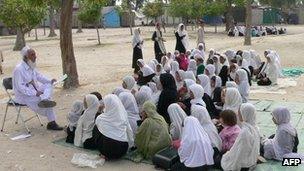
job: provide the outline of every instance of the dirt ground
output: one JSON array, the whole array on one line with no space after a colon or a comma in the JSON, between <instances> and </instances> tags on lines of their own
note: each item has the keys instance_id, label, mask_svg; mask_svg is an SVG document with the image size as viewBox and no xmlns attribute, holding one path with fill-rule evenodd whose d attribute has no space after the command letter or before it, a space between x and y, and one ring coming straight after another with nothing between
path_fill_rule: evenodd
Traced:
<instances>
[{"instance_id":1,"label":"dirt ground","mask_svg":"<svg viewBox=\"0 0 304 171\"><path fill-rule=\"evenodd\" d=\"M76 34L74 29L73 39L79 77L81 86L79 88L70 90L64 90L60 87L56 87L54 97L58 104L55 110L57 114L57 120L60 125L66 125L66 115L73 101L77 99L83 99L84 95L93 91L98 91L105 95L110 92L117 86L121 85L121 80L125 75L132 74L131 64L132 56L131 36L128 28L120 28L116 29L111 29L101 30L101 37L102 45L98 46L96 38L96 30L91 30L83 29L84 33ZM29 122L30 128L32 132L32 137L22 141L13 141L9 138L25 130L21 124L15 125L14 122L15 119L14 110L10 108L6 124L4 133L0 133L0 170L90 170L77 168L70 163L73 154L82 151L63 147L53 144L52 142L65 136L65 132L51 132L40 126L37 120L33 120ZM269 49L277 50L281 57L281 62L284 67L304 66L304 26L283 26L287 28L288 34L279 36L270 36L258 38L253 38L252 46L243 46L243 38L239 37L233 38L228 37L223 31L223 27L219 27L219 33L215 34L213 27L206 27L206 43L207 49L213 48L221 52L227 49L255 49L262 56L264 50ZM49 38L43 35L43 30L39 30L39 40L35 42L33 32L31 37L26 36L27 44L35 49L38 57L37 65L40 72L51 78L57 78L62 74L62 70L60 54L59 36L53 38ZM1 81L3 77L10 77L15 66L21 59L20 52L11 51L15 40L14 36L0 37L0 48L3 52L4 58L3 69L4 67L4 75L0 75ZM287 93L283 95L277 94L250 94L251 98L255 98L282 101L291 101L304 102L304 75L298 79L297 87L286 88ZM124 160L109 162L97 170L154 170L154 166L143 164L137 164ZM143 27L142 30L145 42L143 51L145 62L154 58L153 43L150 39L154 28L152 27ZM173 52L175 45L175 41L173 32L173 28L168 28L164 36L167 41L165 44L167 50ZM5 92L2 88L0 91L0 117L1 123L4 114L6 98ZM191 31L191 27L189 27L190 43L191 47L195 47L196 41L195 31ZM23 109L25 115L29 116L31 112ZM43 121L46 125L47 120L43 117ZM58 30L55 31L59 34ZM46 156L41 158L42 155Z\"/></svg>"}]
</instances>

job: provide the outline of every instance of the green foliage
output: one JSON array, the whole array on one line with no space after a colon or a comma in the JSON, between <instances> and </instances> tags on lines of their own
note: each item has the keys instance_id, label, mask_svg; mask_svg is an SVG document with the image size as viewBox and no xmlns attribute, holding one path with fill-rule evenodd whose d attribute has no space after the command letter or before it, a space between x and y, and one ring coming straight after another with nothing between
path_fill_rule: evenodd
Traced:
<instances>
[{"instance_id":1,"label":"green foliage","mask_svg":"<svg viewBox=\"0 0 304 171\"><path fill-rule=\"evenodd\" d=\"M23 0L2 0L0 6L0 19L7 27L12 28L19 28L23 34L31 30L37 26L42 20L46 14L47 6L44 4L35 5L31 2L33 1Z\"/></svg>"},{"instance_id":2,"label":"green foliage","mask_svg":"<svg viewBox=\"0 0 304 171\"><path fill-rule=\"evenodd\" d=\"M226 7L227 5L225 1L219 0L208 0L207 2L207 6L208 8L206 10L206 14L210 16L217 16L221 15L226 11Z\"/></svg>"},{"instance_id":3,"label":"green foliage","mask_svg":"<svg viewBox=\"0 0 304 171\"><path fill-rule=\"evenodd\" d=\"M143 14L147 16L148 17L155 18L160 16L164 14L164 6L163 2L149 2L144 6L143 10Z\"/></svg>"},{"instance_id":4,"label":"green foliage","mask_svg":"<svg viewBox=\"0 0 304 171\"><path fill-rule=\"evenodd\" d=\"M260 0L259 2L264 5L268 5L274 7L281 8L285 7L289 8L294 6L304 1L300 0Z\"/></svg>"},{"instance_id":5,"label":"green foliage","mask_svg":"<svg viewBox=\"0 0 304 171\"><path fill-rule=\"evenodd\" d=\"M105 2L100 1L90 2L88 1L83 3L81 8L78 14L78 18L84 23L90 24L94 24L98 23L101 17L101 9L105 3Z\"/></svg>"},{"instance_id":6,"label":"green foliage","mask_svg":"<svg viewBox=\"0 0 304 171\"><path fill-rule=\"evenodd\" d=\"M170 6L169 8L169 12L172 16L185 18L190 19L194 19L199 18L203 16L205 12L205 0L171 0Z\"/></svg>"}]
</instances>

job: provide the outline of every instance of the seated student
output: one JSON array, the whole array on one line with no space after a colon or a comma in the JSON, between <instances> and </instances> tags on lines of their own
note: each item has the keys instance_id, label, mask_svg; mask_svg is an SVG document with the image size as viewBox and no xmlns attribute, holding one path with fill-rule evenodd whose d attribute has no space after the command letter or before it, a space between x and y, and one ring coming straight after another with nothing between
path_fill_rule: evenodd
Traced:
<instances>
[{"instance_id":1,"label":"seated student","mask_svg":"<svg viewBox=\"0 0 304 171\"><path fill-rule=\"evenodd\" d=\"M135 144L137 148L138 153L140 154L141 158L148 159L150 159L159 151L171 145L171 139L170 135L168 131L168 126L166 122L162 116L158 114L156 110L156 106L150 101L148 101L144 103L143 107L143 111L141 112L141 116L143 121L139 127L136 134L135 140Z\"/></svg>"},{"instance_id":2,"label":"seated student","mask_svg":"<svg viewBox=\"0 0 304 171\"><path fill-rule=\"evenodd\" d=\"M180 140L181 138L182 131L182 127L184 120L187 116L185 112L183 110L177 103L173 103L168 107L168 111L170 118L171 122L169 130L170 134L172 138L172 140Z\"/></svg>"},{"instance_id":3,"label":"seated student","mask_svg":"<svg viewBox=\"0 0 304 171\"><path fill-rule=\"evenodd\" d=\"M165 70L164 70L162 65L161 64L157 64L156 67L155 75L158 76L159 76L164 73L166 73Z\"/></svg>"},{"instance_id":4,"label":"seated student","mask_svg":"<svg viewBox=\"0 0 304 171\"><path fill-rule=\"evenodd\" d=\"M238 65L236 63L232 63L229 68L230 72L228 76L228 80L231 81L235 81L236 72L238 69Z\"/></svg>"},{"instance_id":5,"label":"seated student","mask_svg":"<svg viewBox=\"0 0 304 171\"><path fill-rule=\"evenodd\" d=\"M208 135L199 122L195 117L191 116L185 118L184 122L184 126L182 132L181 144L178 150L178 154L180 159L180 161L174 165L172 170L176 171L199 170L208 170L210 166L212 166L214 163L213 157L214 153L211 143L210 139L209 139Z\"/></svg>"},{"instance_id":6,"label":"seated student","mask_svg":"<svg viewBox=\"0 0 304 171\"><path fill-rule=\"evenodd\" d=\"M136 131L138 127L137 125L137 121L140 120L139 111L136 101L133 95L129 92L124 92L119 95L119 99L120 99L128 115L128 120L131 127L134 135L135 135Z\"/></svg>"},{"instance_id":7,"label":"seated student","mask_svg":"<svg viewBox=\"0 0 304 171\"><path fill-rule=\"evenodd\" d=\"M84 109L83 102L79 100L76 100L73 104L71 109L67 116L68 121L67 134L66 142L74 144L75 131L77 126L77 123L82 114Z\"/></svg>"},{"instance_id":8,"label":"seated student","mask_svg":"<svg viewBox=\"0 0 304 171\"><path fill-rule=\"evenodd\" d=\"M167 110L170 104L175 103L177 102L178 98L177 88L175 82L175 81L172 75L168 73L164 73L166 74L161 74L160 78L160 82L162 86L162 90L160 95L157 107L157 112L162 116L163 116L167 123L169 124L171 123L169 115Z\"/></svg>"},{"instance_id":9,"label":"seated student","mask_svg":"<svg viewBox=\"0 0 304 171\"><path fill-rule=\"evenodd\" d=\"M196 78L193 72L191 71L186 71L186 73L185 71L183 75L184 81L186 79L190 79L196 82Z\"/></svg>"},{"instance_id":10,"label":"seated student","mask_svg":"<svg viewBox=\"0 0 304 171\"><path fill-rule=\"evenodd\" d=\"M192 56L195 58L196 55L198 55L202 57L204 59L205 58L205 54L204 43L199 43L197 49L194 49L192 53Z\"/></svg>"},{"instance_id":11,"label":"seated student","mask_svg":"<svg viewBox=\"0 0 304 171\"><path fill-rule=\"evenodd\" d=\"M222 140L222 153L225 153L230 150L238 136L241 130L239 126L237 124L237 116L235 112L231 110L225 110L220 113L220 122L223 127L223 128L219 134Z\"/></svg>"},{"instance_id":12,"label":"seated student","mask_svg":"<svg viewBox=\"0 0 304 171\"><path fill-rule=\"evenodd\" d=\"M210 81L211 87L211 97L214 103L215 102L221 102L221 97L222 85L222 81L220 77L218 76L213 76L211 79L211 83Z\"/></svg>"},{"instance_id":13,"label":"seated student","mask_svg":"<svg viewBox=\"0 0 304 171\"><path fill-rule=\"evenodd\" d=\"M182 70L178 70L175 75L177 76L175 78L177 89L178 90L183 87L184 83L184 78L183 80L184 76L184 73L186 73Z\"/></svg>"},{"instance_id":14,"label":"seated student","mask_svg":"<svg viewBox=\"0 0 304 171\"><path fill-rule=\"evenodd\" d=\"M84 101L84 106L85 110L82 116L79 118L75 132L74 145L78 147L82 147L88 149L96 149L95 138L93 135L93 130L95 123L95 117L99 109L100 105L98 98L94 95L90 94L85 96Z\"/></svg>"},{"instance_id":15,"label":"seated student","mask_svg":"<svg viewBox=\"0 0 304 171\"><path fill-rule=\"evenodd\" d=\"M175 79L176 81L176 72L180 71L179 70L179 65L177 61L172 61L170 65L171 69L170 68L170 73Z\"/></svg>"},{"instance_id":16,"label":"seated student","mask_svg":"<svg viewBox=\"0 0 304 171\"><path fill-rule=\"evenodd\" d=\"M216 155L221 151L222 147L222 141L218 133L218 131L217 129L211 120L210 116L205 107L198 105L192 105L191 110L191 116L193 116L198 119L201 125L207 133L210 140L215 153L218 153L214 155Z\"/></svg>"},{"instance_id":17,"label":"seated student","mask_svg":"<svg viewBox=\"0 0 304 171\"><path fill-rule=\"evenodd\" d=\"M161 88L162 90L160 83L159 78L155 77L154 76L153 81L156 81L156 83L154 82L149 82L148 85L149 87L152 91L151 101L153 101L155 105L156 104L157 106L159 99L160 94L161 92Z\"/></svg>"},{"instance_id":18,"label":"seated student","mask_svg":"<svg viewBox=\"0 0 304 171\"><path fill-rule=\"evenodd\" d=\"M222 66L220 71L218 75L221 78L222 82L222 86L225 86L227 81L228 81L228 80L229 64L226 57L222 56L220 56L220 62Z\"/></svg>"},{"instance_id":19,"label":"seated student","mask_svg":"<svg viewBox=\"0 0 304 171\"><path fill-rule=\"evenodd\" d=\"M297 132L296 128L295 127L291 125L290 120L291 115L288 109L284 107L279 107L275 109L274 109L272 113L273 119L272 118L273 121L277 126L276 134L268 139L264 141L262 150L261 155L262 155L267 159L269 159L282 160L284 155L291 153L297 153L297 147L299 143Z\"/></svg>"},{"instance_id":20,"label":"seated student","mask_svg":"<svg viewBox=\"0 0 304 171\"><path fill-rule=\"evenodd\" d=\"M217 54L215 55L214 55L212 59L213 59L214 63L213 65L215 66L215 75L218 75L219 74L222 67L222 63L221 65L219 58L221 57Z\"/></svg>"},{"instance_id":21,"label":"seated student","mask_svg":"<svg viewBox=\"0 0 304 171\"><path fill-rule=\"evenodd\" d=\"M203 98L204 103L205 101L206 107L212 119L216 118L220 118L219 117L220 110L216 109L216 108L209 94L211 94L211 91L210 80L207 75L201 74L203 75L198 75L198 82L204 89L204 93L205 91Z\"/></svg>"},{"instance_id":22,"label":"seated student","mask_svg":"<svg viewBox=\"0 0 304 171\"><path fill-rule=\"evenodd\" d=\"M208 64L205 68L205 75L207 75L211 80L211 77L215 76L215 68L213 64Z\"/></svg>"},{"instance_id":23,"label":"seated student","mask_svg":"<svg viewBox=\"0 0 304 171\"><path fill-rule=\"evenodd\" d=\"M166 57L168 56L163 56L161 59L161 64L163 68L164 72L169 73L171 68L170 65L171 61L168 61L170 60Z\"/></svg>"},{"instance_id":24,"label":"seated student","mask_svg":"<svg viewBox=\"0 0 304 171\"><path fill-rule=\"evenodd\" d=\"M180 54L181 53L177 50L175 50L173 56L172 60L173 59L175 62L176 60L176 59Z\"/></svg>"},{"instance_id":25,"label":"seated student","mask_svg":"<svg viewBox=\"0 0 304 171\"><path fill-rule=\"evenodd\" d=\"M227 88L223 91L221 99L222 99L224 104L223 107L224 110L231 110L235 112L236 113L238 113L238 111L242 103L242 98L237 88L232 87L228 87L230 88Z\"/></svg>"},{"instance_id":26,"label":"seated student","mask_svg":"<svg viewBox=\"0 0 304 171\"><path fill-rule=\"evenodd\" d=\"M197 64L195 60L193 59L191 59L189 63L187 71L192 71L194 75L195 77L197 73Z\"/></svg>"},{"instance_id":27,"label":"seated student","mask_svg":"<svg viewBox=\"0 0 304 171\"><path fill-rule=\"evenodd\" d=\"M155 59L156 60L153 59L149 61L147 65L155 72L156 72L156 65L159 64L157 60Z\"/></svg>"},{"instance_id":28,"label":"seated student","mask_svg":"<svg viewBox=\"0 0 304 171\"><path fill-rule=\"evenodd\" d=\"M143 91L139 91L135 93L135 98L139 109L139 113L141 111L143 104L147 101L152 100L152 94L148 92Z\"/></svg>"},{"instance_id":29,"label":"seated student","mask_svg":"<svg viewBox=\"0 0 304 171\"><path fill-rule=\"evenodd\" d=\"M251 73L249 67L248 61L244 59L243 60L241 56L238 64L240 69L244 69L242 70L246 71L248 78L248 82L250 86L252 85L251 78Z\"/></svg>"},{"instance_id":30,"label":"seated student","mask_svg":"<svg viewBox=\"0 0 304 171\"><path fill-rule=\"evenodd\" d=\"M260 78L257 83L258 85L262 86L275 85L277 84L277 80L279 75L279 72L278 67L275 62L275 58L273 54L271 53L269 54L268 54L266 58L267 58L267 64L265 64L265 70L260 72Z\"/></svg>"},{"instance_id":31,"label":"seated student","mask_svg":"<svg viewBox=\"0 0 304 171\"><path fill-rule=\"evenodd\" d=\"M190 113L191 115L190 110L191 104L190 100L191 102L190 91L190 86L195 84L195 81L194 81L190 79L186 79L185 78L183 87L179 90L178 94L179 98L178 98L180 102L179 103L179 104L189 117Z\"/></svg>"},{"instance_id":32,"label":"seated student","mask_svg":"<svg viewBox=\"0 0 304 171\"><path fill-rule=\"evenodd\" d=\"M151 79L155 76L155 72L147 65L146 65L142 59L138 59L137 62L137 64L140 68L140 72L139 72L137 84L141 86L146 84L151 81Z\"/></svg>"},{"instance_id":33,"label":"seated student","mask_svg":"<svg viewBox=\"0 0 304 171\"><path fill-rule=\"evenodd\" d=\"M135 77L129 76L125 76L122 81L123 81L122 86L123 88L128 90L132 91L132 90L134 87L136 83L135 79L133 78Z\"/></svg>"},{"instance_id":34,"label":"seated student","mask_svg":"<svg viewBox=\"0 0 304 171\"><path fill-rule=\"evenodd\" d=\"M97 117L95 123L97 127L98 131L98 136L96 136L95 142L100 153L100 156L109 159L116 159L120 158L125 155L128 149L129 148L133 147L134 143L133 133L130 125L128 119L128 115L124 107L119 98L116 95L110 94L105 96L104 101L104 112Z\"/></svg>"},{"instance_id":35,"label":"seated student","mask_svg":"<svg viewBox=\"0 0 304 171\"><path fill-rule=\"evenodd\" d=\"M118 96L119 96L120 93L124 92L128 92L128 90L123 88L124 87L116 87L112 92L112 94L114 94Z\"/></svg>"},{"instance_id":36,"label":"seated student","mask_svg":"<svg viewBox=\"0 0 304 171\"><path fill-rule=\"evenodd\" d=\"M240 69L236 71L236 76L235 81L238 86L238 89L242 98L242 102L245 103L247 103L249 99L249 96L250 86L248 82L248 77L247 72L242 69Z\"/></svg>"},{"instance_id":37,"label":"seated student","mask_svg":"<svg viewBox=\"0 0 304 171\"><path fill-rule=\"evenodd\" d=\"M255 113L250 113L250 115L246 112L246 108L254 108L254 106L250 104L243 104L245 105L241 107L241 111L239 114L239 119L241 122L241 129L238 136L237 137L230 150L225 153L222 158L221 163L223 170L247 170L254 169L257 164L257 159L259 155L260 143L260 139L259 134L255 127L251 124L256 122L255 121Z\"/></svg>"},{"instance_id":38,"label":"seated student","mask_svg":"<svg viewBox=\"0 0 304 171\"><path fill-rule=\"evenodd\" d=\"M203 57L199 55L195 55L194 57L197 63L197 75L204 74L205 68L204 61Z\"/></svg>"},{"instance_id":39,"label":"seated student","mask_svg":"<svg viewBox=\"0 0 304 171\"><path fill-rule=\"evenodd\" d=\"M176 59L176 60L179 64L180 69L186 71L188 67L189 62L188 59L188 58L185 54L181 53Z\"/></svg>"}]
</instances>

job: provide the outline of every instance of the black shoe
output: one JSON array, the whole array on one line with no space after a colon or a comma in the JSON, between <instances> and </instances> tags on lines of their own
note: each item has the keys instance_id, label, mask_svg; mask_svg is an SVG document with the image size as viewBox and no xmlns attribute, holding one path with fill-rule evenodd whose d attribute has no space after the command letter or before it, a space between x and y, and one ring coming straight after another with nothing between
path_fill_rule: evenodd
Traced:
<instances>
[{"instance_id":1,"label":"black shoe","mask_svg":"<svg viewBox=\"0 0 304 171\"><path fill-rule=\"evenodd\" d=\"M63 127L61 127L54 121L50 122L47 124L47 130L52 130L59 131L63 130Z\"/></svg>"},{"instance_id":2,"label":"black shoe","mask_svg":"<svg viewBox=\"0 0 304 171\"><path fill-rule=\"evenodd\" d=\"M54 101L46 100L42 100L38 103L38 107L43 108L51 108L56 106L56 102Z\"/></svg>"}]
</instances>

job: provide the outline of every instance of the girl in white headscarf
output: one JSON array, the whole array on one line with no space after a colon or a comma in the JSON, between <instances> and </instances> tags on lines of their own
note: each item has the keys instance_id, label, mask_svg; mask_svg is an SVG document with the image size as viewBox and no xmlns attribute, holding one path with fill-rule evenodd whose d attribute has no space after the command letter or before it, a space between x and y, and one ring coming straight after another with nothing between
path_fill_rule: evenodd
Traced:
<instances>
[{"instance_id":1,"label":"girl in white headscarf","mask_svg":"<svg viewBox=\"0 0 304 171\"><path fill-rule=\"evenodd\" d=\"M257 70L261 65L262 64L261 59L257 52L254 50L250 50L251 58L253 62L253 65L252 65L255 70Z\"/></svg>"},{"instance_id":2,"label":"girl in white headscarf","mask_svg":"<svg viewBox=\"0 0 304 171\"><path fill-rule=\"evenodd\" d=\"M187 116L185 112L183 110L177 103L173 103L168 107L168 111L170 118L171 122L170 127L170 131L169 131L171 135L172 139L173 140L177 140L181 139L182 131L182 127L184 120Z\"/></svg>"},{"instance_id":3,"label":"girl in white headscarf","mask_svg":"<svg viewBox=\"0 0 304 171\"><path fill-rule=\"evenodd\" d=\"M190 86L196 83L194 82L196 81L194 81L190 79L186 79L185 78L183 87L186 88L186 93L183 98L183 99L187 99L190 98Z\"/></svg>"},{"instance_id":4,"label":"girl in white headscarf","mask_svg":"<svg viewBox=\"0 0 304 171\"><path fill-rule=\"evenodd\" d=\"M151 101L154 102L155 105L157 105L159 100L159 97L161 93L159 78L158 79L156 83L154 82L149 82L148 85L150 89L151 87L152 92Z\"/></svg>"},{"instance_id":5,"label":"girl in white headscarf","mask_svg":"<svg viewBox=\"0 0 304 171\"><path fill-rule=\"evenodd\" d=\"M181 53L184 53L184 55L187 49L188 49L189 41L188 35L185 29L185 28L184 24L180 23L182 24L179 24L177 31L175 32L176 40L176 45L175 50L177 50Z\"/></svg>"},{"instance_id":6,"label":"girl in white headscarf","mask_svg":"<svg viewBox=\"0 0 304 171\"><path fill-rule=\"evenodd\" d=\"M76 100L73 104L71 109L67 116L68 124L67 135L66 142L69 143L74 143L75 132L79 118L80 118L83 112L84 108L83 102L79 100Z\"/></svg>"},{"instance_id":7,"label":"girl in white headscarf","mask_svg":"<svg viewBox=\"0 0 304 171\"><path fill-rule=\"evenodd\" d=\"M137 121L140 120L139 112L137 104L135 99L133 95L129 92L124 92L119 95L119 99L120 99L128 115L128 120L134 135L136 134L136 131L138 127L137 125Z\"/></svg>"},{"instance_id":8,"label":"girl in white headscarf","mask_svg":"<svg viewBox=\"0 0 304 171\"><path fill-rule=\"evenodd\" d=\"M198 75L198 82L204 89L205 93L209 95L210 97L211 95L211 87L210 80L208 76L204 74L200 74L202 75Z\"/></svg>"},{"instance_id":9,"label":"girl in white headscarf","mask_svg":"<svg viewBox=\"0 0 304 171\"><path fill-rule=\"evenodd\" d=\"M245 70L241 69L238 69L236 73L236 77L235 81L238 85L238 89L242 97L242 101L243 103L247 103L249 99L250 86L248 82L248 76Z\"/></svg>"},{"instance_id":10,"label":"girl in white headscarf","mask_svg":"<svg viewBox=\"0 0 304 171\"><path fill-rule=\"evenodd\" d=\"M195 60L191 59L189 63L187 71L192 71L194 75L195 77L197 73L197 65Z\"/></svg>"},{"instance_id":11,"label":"girl in white headscarf","mask_svg":"<svg viewBox=\"0 0 304 171\"><path fill-rule=\"evenodd\" d=\"M155 64L156 63L152 60L150 61L149 61L147 65L155 72L156 72L156 65L159 63Z\"/></svg>"},{"instance_id":12,"label":"girl in white headscarf","mask_svg":"<svg viewBox=\"0 0 304 171\"><path fill-rule=\"evenodd\" d=\"M170 65L171 65L170 68L171 68L170 73L176 80L176 72L180 71L179 70L179 63L176 61L172 61Z\"/></svg>"},{"instance_id":13,"label":"girl in white headscarf","mask_svg":"<svg viewBox=\"0 0 304 171\"><path fill-rule=\"evenodd\" d=\"M282 160L284 155L291 153L295 153L297 152L298 138L296 128L291 125L290 120L290 113L288 109L284 107L278 107L272 112L273 120L273 121L277 126L277 127L276 133L273 139L266 139L263 144L264 153L264 157L268 159Z\"/></svg>"},{"instance_id":14,"label":"girl in white headscarf","mask_svg":"<svg viewBox=\"0 0 304 171\"><path fill-rule=\"evenodd\" d=\"M95 116L98 111L100 104L98 99L95 95L89 94L90 95L86 95L84 99L84 104L85 110L82 116L79 118L75 132L74 145L78 147L82 147L92 149L94 149L94 143L92 143L92 141L93 133L92 135L93 130L95 123L94 125L95 120Z\"/></svg>"},{"instance_id":15,"label":"girl in white headscarf","mask_svg":"<svg viewBox=\"0 0 304 171\"><path fill-rule=\"evenodd\" d=\"M123 92L127 92L130 90L125 89L122 87L116 87L112 92L112 94L114 94L118 96L120 96L118 95Z\"/></svg>"},{"instance_id":16,"label":"girl in white headscarf","mask_svg":"<svg viewBox=\"0 0 304 171\"><path fill-rule=\"evenodd\" d=\"M236 113L238 113L240 106L242 103L242 98L238 90L238 89L230 87L231 88L227 88L224 94L225 94L224 99L224 104L223 109L226 110L231 110L235 112Z\"/></svg>"},{"instance_id":17,"label":"girl in white headscarf","mask_svg":"<svg viewBox=\"0 0 304 171\"><path fill-rule=\"evenodd\" d=\"M140 68L140 71L137 83L139 85L144 85L149 82L150 82L150 81L155 75L155 71L146 64L145 64L144 60L140 59L137 60L137 64Z\"/></svg>"},{"instance_id":18,"label":"girl in white headscarf","mask_svg":"<svg viewBox=\"0 0 304 171\"><path fill-rule=\"evenodd\" d=\"M131 91L134 87L136 83L135 79L133 78L135 77L129 76L125 76L123 79L122 87L125 89L130 90Z\"/></svg>"},{"instance_id":19,"label":"girl in white headscarf","mask_svg":"<svg viewBox=\"0 0 304 171\"><path fill-rule=\"evenodd\" d=\"M209 59L213 59L213 58L216 53L216 51L215 50L211 48L209 51L208 61Z\"/></svg>"},{"instance_id":20,"label":"girl in white headscarf","mask_svg":"<svg viewBox=\"0 0 304 171\"><path fill-rule=\"evenodd\" d=\"M205 69L205 73L211 80L211 76L212 78L215 74L215 69L214 65L210 64L208 64Z\"/></svg>"},{"instance_id":21,"label":"girl in white headscarf","mask_svg":"<svg viewBox=\"0 0 304 171\"><path fill-rule=\"evenodd\" d=\"M236 52L232 50L228 50L223 54L225 54L228 60L229 61L231 61L234 57L235 59L236 53Z\"/></svg>"},{"instance_id":22,"label":"girl in white headscarf","mask_svg":"<svg viewBox=\"0 0 304 171\"><path fill-rule=\"evenodd\" d=\"M183 77L184 81L186 79L190 79L194 81L195 82L196 82L196 78L193 72L191 71L186 71L185 73L184 71Z\"/></svg>"},{"instance_id":23,"label":"girl in white headscarf","mask_svg":"<svg viewBox=\"0 0 304 171\"><path fill-rule=\"evenodd\" d=\"M130 125L128 119L128 114L120 100L116 95L108 94L110 95L105 96L104 101L104 113L100 114L96 119L96 125L98 129L100 135L96 141L98 145L98 149L102 155L108 159L116 159L122 157L127 152L128 148L133 147L134 143L133 133Z\"/></svg>"},{"instance_id":24,"label":"girl in white headscarf","mask_svg":"<svg viewBox=\"0 0 304 171\"><path fill-rule=\"evenodd\" d=\"M201 85L197 84L194 84L189 87L190 91L190 95L191 101L190 100L191 106L194 105L200 105L206 107L206 105L204 101L203 102L204 91L203 87Z\"/></svg>"},{"instance_id":25,"label":"girl in white headscarf","mask_svg":"<svg viewBox=\"0 0 304 171\"><path fill-rule=\"evenodd\" d=\"M180 158L180 162L182 163L180 170L194 169L201 170L205 170L206 168L204 167L209 166L214 164L213 155L214 152L209 138L208 135L199 122L195 117L191 116L185 118L184 123L180 148L178 149L178 153Z\"/></svg>"},{"instance_id":26,"label":"girl in white headscarf","mask_svg":"<svg viewBox=\"0 0 304 171\"><path fill-rule=\"evenodd\" d=\"M213 65L215 66L215 75L219 75L219 74L221 70L223 65L220 63L220 59L218 58L221 58L217 55L214 55L212 59L213 59L214 63Z\"/></svg>"},{"instance_id":27,"label":"girl in white headscarf","mask_svg":"<svg viewBox=\"0 0 304 171\"><path fill-rule=\"evenodd\" d=\"M200 56L204 59L205 58L205 54L204 45L203 43L199 43L197 49L193 50L192 55L193 56L199 55Z\"/></svg>"},{"instance_id":28,"label":"girl in white headscarf","mask_svg":"<svg viewBox=\"0 0 304 171\"><path fill-rule=\"evenodd\" d=\"M210 116L206 108L202 106L198 105L193 105L191 108L191 116L192 116L196 117L199 121L201 125L204 129L206 133L207 133L210 140L213 148L217 148L218 153L220 150L221 152L222 141L218 133L217 129L211 120Z\"/></svg>"},{"instance_id":29,"label":"girl in white headscarf","mask_svg":"<svg viewBox=\"0 0 304 171\"><path fill-rule=\"evenodd\" d=\"M234 81L235 80L236 72L239 68L239 66L237 64L233 63L230 65L229 71L230 69L229 77L229 81Z\"/></svg>"},{"instance_id":30,"label":"girl in white headscarf","mask_svg":"<svg viewBox=\"0 0 304 171\"><path fill-rule=\"evenodd\" d=\"M254 110L254 106L248 103L242 105L240 114L239 115L239 119L241 122L241 130L235 142L229 151L226 152L223 156L221 161L221 165L224 171L225 170L233 170L250 169L254 169L257 163L257 159L259 155L260 145L260 139L259 134L254 125L253 127L253 124L255 124L255 112L251 113L252 107ZM247 113L248 109L250 113Z\"/></svg>"},{"instance_id":31,"label":"girl in white headscarf","mask_svg":"<svg viewBox=\"0 0 304 171\"><path fill-rule=\"evenodd\" d=\"M170 63L167 56L163 56L161 59L161 64L165 72L168 72L166 73L170 72L171 68Z\"/></svg>"},{"instance_id":32,"label":"girl in white headscarf","mask_svg":"<svg viewBox=\"0 0 304 171\"><path fill-rule=\"evenodd\" d=\"M140 28L136 28L134 31L134 33L132 41L133 53L133 57L132 68L134 68L134 73L137 73L139 71L139 67L136 62L137 62L138 59L142 59L143 57L142 50L143 40L140 35Z\"/></svg>"},{"instance_id":33,"label":"girl in white headscarf","mask_svg":"<svg viewBox=\"0 0 304 171\"><path fill-rule=\"evenodd\" d=\"M211 88L211 98L212 98L214 102L220 102L221 90L222 90L221 86L222 88L222 81L220 77L218 76L213 76L213 78L212 76L210 80Z\"/></svg>"},{"instance_id":34,"label":"girl in white headscarf","mask_svg":"<svg viewBox=\"0 0 304 171\"><path fill-rule=\"evenodd\" d=\"M144 91L139 91L135 93L135 98L140 112L141 112L143 104L147 101L151 100L152 98L151 93Z\"/></svg>"},{"instance_id":35,"label":"girl in white headscarf","mask_svg":"<svg viewBox=\"0 0 304 171\"><path fill-rule=\"evenodd\" d=\"M275 85L277 84L277 80L279 75L278 67L276 63L275 62L275 58L273 54L271 53L269 54L268 54L266 58L267 58L267 64L265 64L266 69L265 70L263 75L264 75L257 83L257 84L262 86L271 85Z\"/></svg>"}]
</instances>

